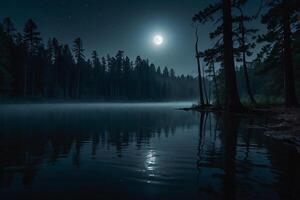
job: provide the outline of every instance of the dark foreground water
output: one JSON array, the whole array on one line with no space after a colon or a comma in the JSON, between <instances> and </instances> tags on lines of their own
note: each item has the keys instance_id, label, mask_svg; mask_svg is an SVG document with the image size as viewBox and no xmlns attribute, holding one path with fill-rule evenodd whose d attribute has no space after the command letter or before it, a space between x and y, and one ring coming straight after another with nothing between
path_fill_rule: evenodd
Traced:
<instances>
[{"instance_id":1,"label":"dark foreground water","mask_svg":"<svg viewBox=\"0 0 300 200\"><path fill-rule=\"evenodd\" d=\"M249 124L261 123L261 119L243 119L232 116L219 116L180 111L173 108L187 106L185 104L76 104L12 105L0 106L0 200L27 199L73 199L187 199L300 199L300 157L293 148L266 137L260 131L246 129Z\"/></svg>"}]
</instances>

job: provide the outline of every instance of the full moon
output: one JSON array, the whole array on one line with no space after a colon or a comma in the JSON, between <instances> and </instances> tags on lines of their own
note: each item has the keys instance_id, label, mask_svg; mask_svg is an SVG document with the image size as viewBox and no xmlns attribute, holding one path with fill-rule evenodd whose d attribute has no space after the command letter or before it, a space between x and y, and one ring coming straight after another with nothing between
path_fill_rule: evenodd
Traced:
<instances>
[{"instance_id":1,"label":"full moon","mask_svg":"<svg viewBox=\"0 0 300 200\"><path fill-rule=\"evenodd\" d=\"M154 44L158 46L162 45L164 41L164 38L160 35L156 35L155 37L154 35L153 42Z\"/></svg>"}]
</instances>

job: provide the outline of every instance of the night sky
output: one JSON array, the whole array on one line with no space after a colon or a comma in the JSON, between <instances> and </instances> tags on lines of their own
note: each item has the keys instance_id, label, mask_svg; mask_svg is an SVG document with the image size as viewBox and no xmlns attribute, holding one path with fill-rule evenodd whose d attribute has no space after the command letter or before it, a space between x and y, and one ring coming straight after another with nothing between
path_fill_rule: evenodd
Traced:
<instances>
[{"instance_id":1,"label":"night sky","mask_svg":"<svg viewBox=\"0 0 300 200\"><path fill-rule=\"evenodd\" d=\"M179 75L180 73L195 75L196 71L194 54L194 31L191 25L193 15L203 8L211 1L201 0L153 0L149 1L137 0L116 0L21 0L0 0L0 16L1 20L7 16L11 17L18 31L22 31L24 24L28 18L32 18L36 22L45 43L49 37L56 37L59 41L71 45L74 39L80 36L83 40L86 57L89 58L92 50L97 50L100 56L104 56L107 54L115 55L118 50L124 50L126 55L133 59L138 55L148 59L153 63L162 67L166 66L174 68ZM214 43L208 40L207 35L211 25L201 27L200 32L201 41L200 48L203 49L207 48ZM163 45L158 47L153 44L152 39L155 34L160 34L164 37L165 41ZM258 0L251 0L249 10L255 8Z\"/></svg>"}]
</instances>

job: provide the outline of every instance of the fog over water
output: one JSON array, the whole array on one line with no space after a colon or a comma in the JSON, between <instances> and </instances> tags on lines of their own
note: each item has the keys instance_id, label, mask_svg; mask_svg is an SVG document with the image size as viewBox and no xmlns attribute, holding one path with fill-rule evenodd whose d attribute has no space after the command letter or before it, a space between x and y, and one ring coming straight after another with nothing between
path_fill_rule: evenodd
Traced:
<instances>
[{"instance_id":1,"label":"fog over water","mask_svg":"<svg viewBox=\"0 0 300 200\"><path fill-rule=\"evenodd\" d=\"M176 109L191 106L193 102L183 102L179 103L73 103L51 104L24 104L0 106L0 199L81 199L85 198L126 199L223 199L291 199L299 195L300 178L299 169L300 157L292 147L264 136L263 131L248 129L249 125L259 124L264 119L242 118L238 116L232 116L229 120L231 126L224 126L229 121L221 115L183 111Z\"/></svg>"}]
</instances>

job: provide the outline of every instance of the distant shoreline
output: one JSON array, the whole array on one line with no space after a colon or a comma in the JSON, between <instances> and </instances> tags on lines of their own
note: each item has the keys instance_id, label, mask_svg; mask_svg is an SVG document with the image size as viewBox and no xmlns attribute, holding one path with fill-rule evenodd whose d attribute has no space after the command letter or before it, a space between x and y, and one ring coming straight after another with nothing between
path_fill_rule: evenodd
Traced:
<instances>
[{"instance_id":1,"label":"distant shoreline","mask_svg":"<svg viewBox=\"0 0 300 200\"><path fill-rule=\"evenodd\" d=\"M123 101L119 100L109 101L86 100L77 101L73 100L48 100L43 101L35 100L37 101L32 101L26 100L28 101L0 101L0 106L13 105L26 105L41 104L39 105L48 104L104 104L102 105L109 104L115 105L120 104L126 104L130 105L139 104L146 104L144 105L151 104L165 104L163 105L170 104L178 104L178 109L182 109L181 105L186 106L192 106L196 101L191 100L187 100L175 101L177 100L171 101Z\"/></svg>"}]
</instances>

